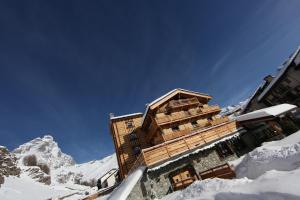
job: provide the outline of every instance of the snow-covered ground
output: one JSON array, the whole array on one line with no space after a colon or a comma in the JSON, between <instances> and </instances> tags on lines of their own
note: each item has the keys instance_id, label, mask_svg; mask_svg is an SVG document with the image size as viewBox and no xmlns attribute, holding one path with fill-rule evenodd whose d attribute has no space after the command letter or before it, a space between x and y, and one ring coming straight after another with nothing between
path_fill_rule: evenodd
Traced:
<instances>
[{"instance_id":1,"label":"snow-covered ground","mask_svg":"<svg viewBox=\"0 0 300 200\"><path fill-rule=\"evenodd\" d=\"M175 192L163 198L163 200L177 200L181 199L190 200L212 199L219 200L275 200L300 200L300 185L298 180L300 179L300 131L299 131L280 141L276 141L265 143L248 154L237 160L231 162L235 169L237 174L237 178L232 180L218 179L208 179L201 181L197 181L184 190Z\"/></svg>"}]
</instances>

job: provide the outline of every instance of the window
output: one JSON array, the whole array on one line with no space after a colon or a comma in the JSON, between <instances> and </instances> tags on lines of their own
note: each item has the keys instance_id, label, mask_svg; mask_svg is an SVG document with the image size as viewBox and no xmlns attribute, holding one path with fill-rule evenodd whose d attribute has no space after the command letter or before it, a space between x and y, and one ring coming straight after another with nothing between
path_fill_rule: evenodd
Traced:
<instances>
[{"instance_id":1,"label":"window","mask_svg":"<svg viewBox=\"0 0 300 200\"><path fill-rule=\"evenodd\" d=\"M198 127L198 125L197 121L192 121L191 123L194 128Z\"/></svg>"},{"instance_id":2,"label":"window","mask_svg":"<svg viewBox=\"0 0 300 200\"><path fill-rule=\"evenodd\" d=\"M138 139L137 135L134 131L133 133L130 133L129 136L130 141L134 141Z\"/></svg>"},{"instance_id":3,"label":"window","mask_svg":"<svg viewBox=\"0 0 300 200\"><path fill-rule=\"evenodd\" d=\"M216 149L217 152L220 158L225 158L233 154L232 150L231 150L226 142L222 142L220 143L219 143L215 145Z\"/></svg>"},{"instance_id":4,"label":"window","mask_svg":"<svg viewBox=\"0 0 300 200\"><path fill-rule=\"evenodd\" d=\"M208 121L212 121L213 120L211 116L207 118Z\"/></svg>"},{"instance_id":5,"label":"window","mask_svg":"<svg viewBox=\"0 0 300 200\"><path fill-rule=\"evenodd\" d=\"M172 129L173 132L176 132L180 130L179 127L180 126L173 126Z\"/></svg>"},{"instance_id":6,"label":"window","mask_svg":"<svg viewBox=\"0 0 300 200\"><path fill-rule=\"evenodd\" d=\"M127 129L134 128L134 125L133 120L129 120L124 123L126 123L126 127Z\"/></svg>"},{"instance_id":7,"label":"window","mask_svg":"<svg viewBox=\"0 0 300 200\"><path fill-rule=\"evenodd\" d=\"M139 155L141 151L141 147L140 146L137 146L133 147L133 153L135 156Z\"/></svg>"}]
</instances>

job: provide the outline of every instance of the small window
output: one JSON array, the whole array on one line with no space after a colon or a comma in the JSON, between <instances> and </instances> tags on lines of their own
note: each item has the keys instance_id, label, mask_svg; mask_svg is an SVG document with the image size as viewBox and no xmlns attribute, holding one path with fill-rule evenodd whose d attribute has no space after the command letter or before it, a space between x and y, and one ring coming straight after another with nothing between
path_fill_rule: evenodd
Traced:
<instances>
[{"instance_id":1,"label":"small window","mask_svg":"<svg viewBox=\"0 0 300 200\"><path fill-rule=\"evenodd\" d=\"M226 142L223 142L219 143L215 145L216 149L217 152L220 158L225 158L229 156L234 154Z\"/></svg>"},{"instance_id":2,"label":"small window","mask_svg":"<svg viewBox=\"0 0 300 200\"><path fill-rule=\"evenodd\" d=\"M208 121L212 121L213 120L211 116L207 118Z\"/></svg>"},{"instance_id":3,"label":"small window","mask_svg":"<svg viewBox=\"0 0 300 200\"><path fill-rule=\"evenodd\" d=\"M127 129L134 128L134 125L133 120L129 120L125 122L126 124Z\"/></svg>"},{"instance_id":4,"label":"small window","mask_svg":"<svg viewBox=\"0 0 300 200\"><path fill-rule=\"evenodd\" d=\"M129 136L130 141L134 141L138 139L137 135L134 131L133 133L130 133Z\"/></svg>"},{"instance_id":5,"label":"small window","mask_svg":"<svg viewBox=\"0 0 300 200\"><path fill-rule=\"evenodd\" d=\"M140 146L136 146L134 147L133 148L133 154L137 156L138 155L139 155L141 151L141 147Z\"/></svg>"},{"instance_id":6,"label":"small window","mask_svg":"<svg viewBox=\"0 0 300 200\"><path fill-rule=\"evenodd\" d=\"M192 121L191 124L194 128L198 127L198 125L197 121Z\"/></svg>"},{"instance_id":7,"label":"small window","mask_svg":"<svg viewBox=\"0 0 300 200\"><path fill-rule=\"evenodd\" d=\"M172 129L173 132L176 132L180 130L179 127L180 126L173 126Z\"/></svg>"}]
</instances>

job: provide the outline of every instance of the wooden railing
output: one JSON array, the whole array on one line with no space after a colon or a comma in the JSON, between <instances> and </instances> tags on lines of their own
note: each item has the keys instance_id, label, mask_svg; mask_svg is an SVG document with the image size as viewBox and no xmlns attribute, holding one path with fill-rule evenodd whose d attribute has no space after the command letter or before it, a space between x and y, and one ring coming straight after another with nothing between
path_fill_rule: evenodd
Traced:
<instances>
[{"instance_id":1,"label":"wooden railing","mask_svg":"<svg viewBox=\"0 0 300 200\"><path fill-rule=\"evenodd\" d=\"M168 159L185 152L203 146L207 145L224 137L232 134L237 131L236 121L226 123L206 129L193 132L185 136L157 145L153 147L147 148L142 150L141 157L137 164L142 163L147 166L151 166Z\"/></svg>"},{"instance_id":2,"label":"wooden railing","mask_svg":"<svg viewBox=\"0 0 300 200\"><path fill-rule=\"evenodd\" d=\"M176 190L182 189L188 186L193 183L193 182L197 180L197 177L195 176L193 177L187 178L178 182L171 184L173 185L173 189Z\"/></svg>"},{"instance_id":3,"label":"wooden railing","mask_svg":"<svg viewBox=\"0 0 300 200\"><path fill-rule=\"evenodd\" d=\"M163 117L155 118L156 121L159 125L172 122L183 119L192 117L206 114L214 112L218 112L220 111L220 107L217 105L213 105L215 106L209 106L204 108L200 108L195 112L183 112L177 115L167 115Z\"/></svg>"},{"instance_id":4,"label":"wooden railing","mask_svg":"<svg viewBox=\"0 0 300 200\"><path fill-rule=\"evenodd\" d=\"M172 109L175 108L176 108L188 105L195 105L199 104L199 103L198 99L194 97L194 98L187 99L173 100L169 102L167 107Z\"/></svg>"},{"instance_id":5,"label":"wooden railing","mask_svg":"<svg viewBox=\"0 0 300 200\"><path fill-rule=\"evenodd\" d=\"M229 121L228 117L221 117L223 118L218 118L211 121L207 122L204 126L199 124L199 125L194 127L190 129L181 130L179 131L175 131L171 133L164 134L162 135L165 141L167 141L180 137L184 136L195 131L197 131L201 130L206 129L211 126L216 126L216 125L224 123Z\"/></svg>"},{"instance_id":6,"label":"wooden railing","mask_svg":"<svg viewBox=\"0 0 300 200\"><path fill-rule=\"evenodd\" d=\"M216 178L230 179L234 178L236 175L235 173L228 164L228 163L221 165L210 169L199 173L199 177L200 176L202 180L210 178Z\"/></svg>"}]
</instances>

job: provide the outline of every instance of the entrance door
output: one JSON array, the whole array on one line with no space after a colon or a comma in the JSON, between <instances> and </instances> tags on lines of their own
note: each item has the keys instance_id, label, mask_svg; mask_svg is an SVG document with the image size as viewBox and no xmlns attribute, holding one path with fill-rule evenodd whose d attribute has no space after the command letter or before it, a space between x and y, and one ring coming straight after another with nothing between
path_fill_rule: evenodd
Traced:
<instances>
[{"instance_id":1,"label":"entrance door","mask_svg":"<svg viewBox=\"0 0 300 200\"><path fill-rule=\"evenodd\" d=\"M174 190L178 190L182 189L186 187L192 183L196 180L198 179L195 173L193 168L189 167L187 167L179 170L173 173L170 178L171 178L171 180L173 187Z\"/></svg>"}]
</instances>

